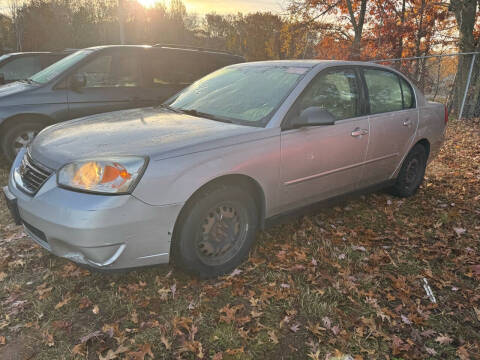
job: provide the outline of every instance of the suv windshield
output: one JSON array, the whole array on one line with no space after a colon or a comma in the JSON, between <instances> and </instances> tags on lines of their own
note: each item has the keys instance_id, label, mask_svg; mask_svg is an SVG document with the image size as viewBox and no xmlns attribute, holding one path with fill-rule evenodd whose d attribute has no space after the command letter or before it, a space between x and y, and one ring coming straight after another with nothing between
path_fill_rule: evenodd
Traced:
<instances>
[{"instance_id":1,"label":"suv windshield","mask_svg":"<svg viewBox=\"0 0 480 360\"><path fill-rule=\"evenodd\" d=\"M172 110L193 114L215 120L231 122L255 126L265 126L283 101L290 93L297 84L310 69L306 67L269 65L234 66L221 69L199 80L179 94L174 99L167 103Z\"/></svg>"},{"instance_id":2,"label":"suv windshield","mask_svg":"<svg viewBox=\"0 0 480 360\"><path fill-rule=\"evenodd\" d=\"M76 64L92 53L93 50L80 50L62 59L30 77L29 79L36 83L44 84L52 80L74 65Z\"/></svg>"}]
</instances>

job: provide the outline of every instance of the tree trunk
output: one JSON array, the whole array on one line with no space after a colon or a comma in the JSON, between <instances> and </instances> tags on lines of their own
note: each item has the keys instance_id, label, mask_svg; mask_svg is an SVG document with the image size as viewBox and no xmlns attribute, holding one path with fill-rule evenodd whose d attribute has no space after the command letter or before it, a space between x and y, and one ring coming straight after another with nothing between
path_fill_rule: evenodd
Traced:
<instances>
[{"instance_id":1,"label":"tree trunk","mask_svg":"<svg viewBox=\"0 0 480 360\"><path fill-rule=\"evenodd\" d=\"M450 8L455 14L459 36L459 48L460 52L471 52L475 51L476 47L474 34L474 30L478 4L479 0L450 0ZM453 109L457 114L460 110L465 92L468 79L468 75L471 62L473 56L460 56L457 67L457 72L454 92Z\"/></svg>"},{"instance_id":2,"label":"tree trunk","mask_svg":"<svg viewBox=\"0 0 480 360\"><path fill-rule=\"evenodd\" d=\"M358 19L356 19L352 4L352 0L347 0L347 6L349 13L351 23L354 30L354 39L352 45L351 58L354 60L359 60L361 57L361 43L366 12L367 4L368 0L361 0L360 11L358 15Z\"/></svg>"}]
</instances>

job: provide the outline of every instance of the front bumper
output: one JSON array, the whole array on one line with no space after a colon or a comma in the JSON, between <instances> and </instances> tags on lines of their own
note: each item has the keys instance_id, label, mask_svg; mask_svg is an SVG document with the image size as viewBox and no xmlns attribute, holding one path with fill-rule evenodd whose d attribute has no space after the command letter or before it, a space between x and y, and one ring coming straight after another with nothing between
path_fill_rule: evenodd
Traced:
<instances>
[{"instance_id":1,"label":"front bumper","mask_svg":"<svg viewBox=\"0 0 480 360\"><path fill-rule=\"evenodd\" d=\"M26 195L17 185L13 177L14 170L19 164L20 154L14 164L10 175L8 187L4 191L9 198L16 202L19 216L27 234L37 243L54 254L76 262L103 269L121 269L165 263L169 261L170 244L174 226L183 204L151 206L130 195L110 196L89 194L71 191L60 188L56 185L55 175L50 177L35 196Z\"/></svg>"}]
</instances>

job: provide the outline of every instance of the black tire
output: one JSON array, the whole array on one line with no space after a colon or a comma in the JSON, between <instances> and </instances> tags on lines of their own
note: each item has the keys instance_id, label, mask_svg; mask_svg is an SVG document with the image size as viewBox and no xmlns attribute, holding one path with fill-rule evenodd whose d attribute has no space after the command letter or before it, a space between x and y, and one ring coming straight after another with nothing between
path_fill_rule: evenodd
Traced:
<instances>
[{"instance_id":1,"label":"black tire","mask_svg":"<svg viewBox=\"0 0 480 360\"><path fill-rule=\"evenodd\" d=\"M17 123L8 127L5 132L2 136L0 140L1 149L3 154L7 161L12 162L15 158L18 151L18 146L19 144L16 140L23 135L27 134L31 132L35 135L39 133L39 132L48 125L43 122L28 120L24 121L20 118Z\"/></svg>"},{"instance_id":2,"label":"black tire","mask_svg":"<svg viewBox=\"0 0 480 360\"><path fill-rule=\"evenodd\" d=\"M219 276L230 272L240 265L248 255L256 237L259 212L252 196L246 191L239 187L219 185L202 191L193 198L182 213L176 228L172 245L172 258L174 265L187 272L203 278L209 278ZM216 239L225 235L226 240ZM224 217L223 211L227 211L227 216ZM233 235L236 240L230 239ZM230 246L229 251L225 250ZM209 229L210 233L205 232Z\"/></svg>"},{"instance_id":3,"label":"black tire","mask_svg":"<svg viewBox=\"0 0 480 360\"><path fill-rule=\"evenodd\" d=\"M427 163L427 152L424 146L420 144L416 144L408 154L403 163L395 184L390 190L393 195L401 197L409 197L415 194L423 181Z\"/></svg>"}]
</instances>

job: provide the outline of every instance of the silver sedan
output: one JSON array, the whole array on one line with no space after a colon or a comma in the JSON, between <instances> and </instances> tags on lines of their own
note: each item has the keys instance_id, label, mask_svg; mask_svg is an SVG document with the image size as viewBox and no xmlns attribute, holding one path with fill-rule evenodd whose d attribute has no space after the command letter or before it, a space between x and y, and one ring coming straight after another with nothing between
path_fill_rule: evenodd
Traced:
<instances>
[{"instance_id":1,"label":"silver sedan","mask_svg":"<svg viewBox=\"0 0 480 360\"><path fill-rule=\"evenodd\" d=\"M254 242L257 230L264 226L265 220L314 203L381 184L388 186L397 196L412 196L421 184L427 163L436 155L442 145L447 117L444 106L427 100L407 78L389 68L360 62L320 61L275 61L236 65L224 68L203 78L158 107L129 110L93 116L52 126L41 132L29 147L19 153L13 165L8 186L3 189L13 216L33 240L56 255L97 268L118 269L173 262L179 267L203 277L216 276L233 270L246 258Z\"/></svg>"}]
</instances>

